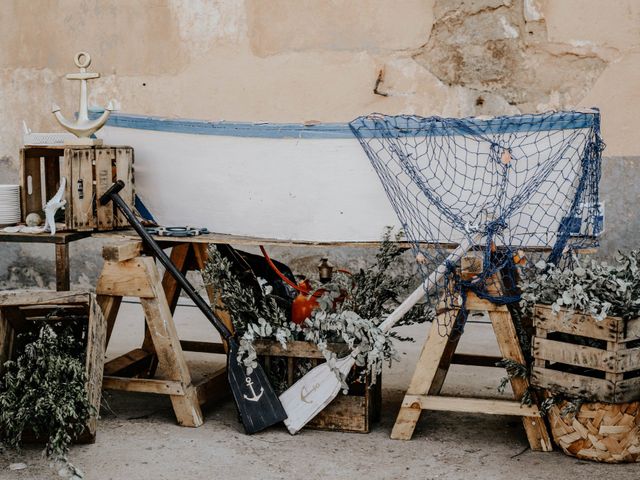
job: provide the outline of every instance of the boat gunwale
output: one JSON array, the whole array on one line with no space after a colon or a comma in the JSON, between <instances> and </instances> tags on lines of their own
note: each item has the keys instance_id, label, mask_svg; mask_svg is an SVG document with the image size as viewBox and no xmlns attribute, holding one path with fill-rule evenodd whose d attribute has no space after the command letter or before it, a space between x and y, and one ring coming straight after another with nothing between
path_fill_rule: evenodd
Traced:
<instances>
[{"instance_id":1,"label":"boat gunwale","mask_svg":"<svg viewBox=\"0 0 640 480\"><path fill-rule=\"evenodd\" d=\"M352 123L301 123L235 122L186 119L119 113L112 113L105 125L111 127L186 134L217 136L283 139L287 138L300 139L355 139L352 129L356 122L362 125L385 117L379 113L357 118ZM415 136L468 135L466 128L458 128L454 125L470 126L481 131L485 134L500 133L533 132L590 128L600 122L600 115L597 109L582 111L554 112L494 117L490 118L470 117L459 119L402 115L387 118L401 118L414 127L394 129L395 135L408 137ZM360 134L365 137L372 137L388 135L373 128L369 128ZM100 111L94 110L90 116L98 116Z\"/></svg>"}]
</instances>

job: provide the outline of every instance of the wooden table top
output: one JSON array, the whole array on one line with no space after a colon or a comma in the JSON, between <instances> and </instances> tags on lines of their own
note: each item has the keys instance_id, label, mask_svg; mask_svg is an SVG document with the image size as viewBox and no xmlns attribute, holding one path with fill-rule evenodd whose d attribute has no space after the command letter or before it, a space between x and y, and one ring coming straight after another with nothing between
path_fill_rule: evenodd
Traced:
<instances>
[{"instance_id":1,"label":"wooden table top","mask_svg":"<svg viewBox=\"0 0 640 480\"><path fill-rule=\"evenodd\" d=\"M0 231L0 242L13 242L36 243L69 244L68 243L91 236L93 232L87 231L86 232L70 231L56 232L53 236L48 232L40 233L36 234L32 233L24 233L20 232L16 233L11 233Z\"/></svg>"}]
</instances>

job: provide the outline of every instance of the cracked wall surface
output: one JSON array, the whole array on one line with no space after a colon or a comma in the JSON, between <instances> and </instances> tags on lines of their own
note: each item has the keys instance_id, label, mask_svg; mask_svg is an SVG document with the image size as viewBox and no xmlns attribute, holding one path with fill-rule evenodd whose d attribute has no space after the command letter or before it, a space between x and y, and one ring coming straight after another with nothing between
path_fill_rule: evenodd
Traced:
<instances>
[{"instance_id":1,"label":"cracked wall surface","mask_svg":"<svg viewBox=\"0 0 640 480\"><path fill-rule=\"evenodd\" d=\"M103 74L91 87L90 104L105 105L111 97L119 100L122 112L201 119L275 122L346 121L372 111L446 116L495 115L597 106L601 108L603 136L607 145L602 195L610 195L611 208L607 209L609 235L604 241L603 255L610 256L618 246L633 244L632 232L640 225L636 212L622 209L635 196L640 137L636 136L640 98L640 1L603 2L599 0L304 0L136 0L60 0L53 5L49 0L2 0L0 10L0 183L16 182L22 119L36 132L56 129L49 107L54 100L68 113L77 105L77 87L62 77L75 69L71 58L79 50L89 51L94 59L92 69ZM26 283L51 282L52 262L47 248L1 246L0 279ZM97 242L83 242L74 247L74 282L91 283L99 266ZM621 180L627 181L623 195L608 190ZM29 273L29 261L39 264ZM18 252L22 260L9 260Z\"/></svg>"}]
</instances>

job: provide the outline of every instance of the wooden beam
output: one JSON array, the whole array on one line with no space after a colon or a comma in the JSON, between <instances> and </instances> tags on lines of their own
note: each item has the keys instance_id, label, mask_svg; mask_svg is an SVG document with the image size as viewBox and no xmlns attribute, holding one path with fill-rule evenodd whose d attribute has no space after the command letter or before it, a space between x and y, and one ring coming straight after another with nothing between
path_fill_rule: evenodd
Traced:
<instances>
[{"instance_id":1,"label":"wooden beam","mask_svg":"<svg viewBox=\"0 0 640 480\"><path fill-rule=\"evenodd\" d=\"M225 348L222 343L206 342L185 340L181 340L180 343L183 351L196 352L216 354L225 354Z\"/></svg>"},{"instance_id":2,"label":"wooden beam","mask_svg":"<svg viewBox=\"0 0 640 480\"><path fill-rule=\"evenodd\" d=\"M463 353L459 354L454 354L451 363L459 365L477 366L486 367L490 367L501 368L496 366L496 363L502 360L502 357L494 356L490 356L471 354L467 354Z\"/></svg>"},{"instance_id":3,"label":"wooden beam","mask_svg":"<svg viewBox=\"0 0 640 480\"><path fill-rule=\"evenodd\" d=\"M23 289L19 290L0 291L0 306L42 305L55 304L67 305L68 304L87 304L91 295L87 292L70 291L60 292L48 290L33 290Z\"/></svg>"},{"instance_id":4,"label":"wooden beam","mask_svg":"<svg viewBox=\"0 0 640 480\"><path fill-rule=\"evenodd\" d=\"M104 246L102 253L103 258L107 261L118 262L128 260L141 255L143 248L143 244L141 241L131 240L126 241L122 241Z\"/></svg>"},{"instance_id":5,"label":"wooden beam","mask_svg":"<svg viewBox=\"0 0 640 480\"><path fill-rule=\"evenodd\" d=\"M145 265L143 261L147 257L141 257L121 262L105 262L95 290L100 295L123 296L135 296L143 298L153 298L156 294L147 281Z\"/></svg>"},{"instance_id":6,"label":"wooden beam","mask_svg":"<svg viewBox=\"0 0 640 480\"><path fill-rule=\"evenodd\" d=\"M526 364L526 360L520 346L516 330L509 312L504 306L505 311L497 308L489 314L498 344L503 358L513 360L521 364ZM522 421L532 450L537 451L552 451L553 449L550 437L545 423L539 420L535 420L528 417L523 417ZM515 398L519 401L523 396L529 387L529 382L527 378L511 377L510 382Z\"/></svg>"},{"instance_id":7,"label":"wooden beam","mask_svg":"<svg viewBox=\"0 0 640 480\"><path fill-rule=\"evenodd\" d=\"M104 374L109 376L132 377L140 373L141 370L147 370L153 353L139 348L130 351L105 363L104 370Z\"/></svg>"},{"instance_id":8,"label":"wooden beam","mask_svg":"<svg viewBox=\"0 0 640 480\"><path fill-rule=\"evenodd\" d=\"M430 395L406 395L401 406L405 407L409 407L417 402L423 410L466 412L480 413L498 415L510 415L532 417L540 417L540 413L537 407L522 405L518 401L510 400L469 398Z\"/></svg>"},{"instance_id":9,"label":"wooden beam","mask_svg":"<svg viewBox=\"0 0 640 480\"><path fill-rule=\"evenodd\" d=\"M125 391L129 391L160 394L175 396L184 396L185 392L182 384L178 381L155 379L135 379L126 377L104 376L103 381L103 389L107 389Z\"/></svg>"}]
</instances>

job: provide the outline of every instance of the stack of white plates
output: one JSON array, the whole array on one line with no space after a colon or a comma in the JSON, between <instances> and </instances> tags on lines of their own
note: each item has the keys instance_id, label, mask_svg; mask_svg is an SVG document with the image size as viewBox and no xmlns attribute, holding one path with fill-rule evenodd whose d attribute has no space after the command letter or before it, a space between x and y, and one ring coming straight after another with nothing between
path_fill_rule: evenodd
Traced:
<instances>
[{"instance_id":1,"label":"stack of white plates","mask_svg":"<svg viewBox=\"0 0 640 480\"><path fill-rule=\"evenodd\" d=\"M0 185L0 225L10 225L19 223L21 218L20 205L20 189L19 185Z\"/></svg>"}]
</instances>

